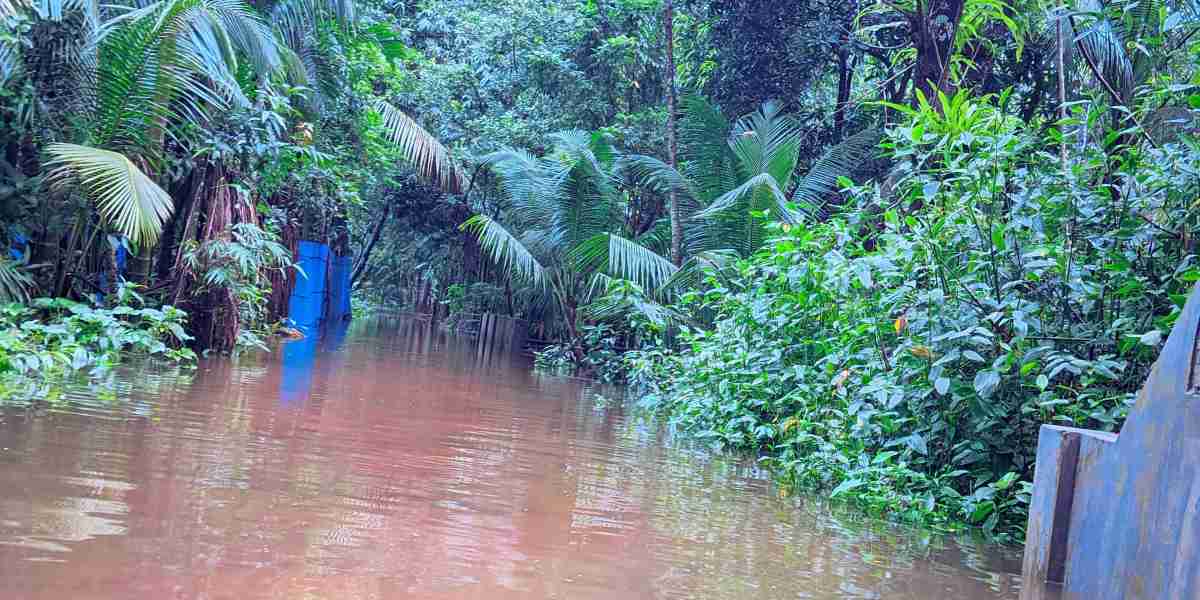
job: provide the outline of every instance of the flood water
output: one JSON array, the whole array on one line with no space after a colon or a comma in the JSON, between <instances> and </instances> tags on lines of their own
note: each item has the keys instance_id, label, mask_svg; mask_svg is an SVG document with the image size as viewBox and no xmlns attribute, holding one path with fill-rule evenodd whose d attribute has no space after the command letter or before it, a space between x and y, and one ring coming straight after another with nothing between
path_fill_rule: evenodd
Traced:
<instances>
[{"instance_id":1,"label":"flood water","mask_svg":"<svg viewBox=\"0 0 1200 600\"><path fill-rule=\"evenodd\" d=\"M192 373L161 367L129 368L109 391L82 386L48 407L0 412L0 597L5 600L164 599L381 600L402 599L831 599L853 598L966 600L1019 597L1020 551L883 524L811 500L781 499L769 479L745 460L708 453L667 437L664 428L584 381L535 375L521 358L479 352L470 342L440 335L421 322L398 318L362 321L323 340L292 342L268 356L206 360Z\"/></svg>"}]
</instances>

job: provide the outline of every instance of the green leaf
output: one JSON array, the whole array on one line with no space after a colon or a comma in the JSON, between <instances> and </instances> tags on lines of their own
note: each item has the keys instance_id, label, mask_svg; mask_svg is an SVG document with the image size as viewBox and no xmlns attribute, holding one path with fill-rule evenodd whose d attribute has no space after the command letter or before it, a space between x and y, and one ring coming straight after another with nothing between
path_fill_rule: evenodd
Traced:
<instances>
[{"instance_id":1,"label":"green leaf","mask_svg":"<svg viewBox=\"0 0 1200 600\"><path fill-rule=\"evenodd\" d=\"M1162 331L1156 329L1147 332L1139 337L1139 342L1147 346L1156 347L1161 343L1163 335Z\"/></svg>"},{"instance_id":2,"label":"green leaf","mask_svg":"<svg viewBox=\"0 0 1200 600\"><path fill-rule=\"evenodd\" d=\"M934 385L935 389L939 395L946 395L949 389L951 383L949 378L945 377L940 377L935 380Z\"/></svg>"},{"instance_id":3,"label":"green leaf","mask_svg":"<svg viewBox=\"0 0 1200 600\"><path fill-rule=\"evenodd\" d=\"M92 199L106 222L137 245L153 246L174 209L173 201L168 194L146 175L128 158L116 152L72 144L57 143L48 145L47 151L53 157L49 164L52 168L50 178L62 182L72 177L79 181Z\"/></svg>"},{"instance_id":4,"label":"green leaf","mask_svg":"<svg viewBox=\"0 0 1200 600\"><path fill-rule=\"evenodd\" d=\"M978 372L974 380L974 388L979 395L983 398L989 398L995 391L1001 381L1000 374L994 370L990 369L986 369Z\"/></svg>"},{"instance_id":5,"label":"green leaf","mask_svg":"<svg viewBox=\"0 0 1200 600\"><path fill-rule=\"evenodd\" d=\"M924 437L917 433L914 433L905 438L905 444L913 451L923 456L928 454L928 450L926 441Z\"/></svg>"},{"instance_id":6,"label":"green leaf","mask_svg":"<svg viewBox=\"0 0 1200 600\"><path fill-rule=\"evenodd\" d=\"M375 101L374 108L382 117L391 142L396 144L424 177L439 184L442 189L450 193L460 193L462 189L462 175L449 150L438 140L409 116L384 100Z\"/></svg>"},{"instance_id":7,"label":"green leaf","mask_svg":"<svg viewBox=\"0 0 1200 600\"><path fill-rule=\"evenodd\" d=\"M835 497L857 488L865 484L865 481L857 479L847 479L837 486L834 489L831 493L831 497Z\"/></svg>"}]
</instances>

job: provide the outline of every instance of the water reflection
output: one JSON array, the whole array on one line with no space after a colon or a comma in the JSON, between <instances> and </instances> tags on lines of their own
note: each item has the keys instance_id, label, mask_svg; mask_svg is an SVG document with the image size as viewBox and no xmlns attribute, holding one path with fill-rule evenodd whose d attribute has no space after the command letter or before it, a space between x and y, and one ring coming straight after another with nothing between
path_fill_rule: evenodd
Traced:
<instances>
[{"instance_id":1,"label":"water reflection","mask_svg":"<svg viewBox=\"0 0 1200 600\"><path fill-rule=\"evenodd\" d=\"M630 416L621 404L597 401L598 390L581 381L532 375L520 359L441 334L429 321L393 316L358 324L339 342L293 342L268 357L205 361L194 376L152 369L123 373L118 402L100 402L83 389L57 410L6 413L0 422L0 597L18 599L83 598L330 599L683 598L1018 598L1019 553L967 540L956 541L866 521L821 503L781 500L753 465L669 444L656 423Z\"/></svg>"}]
</instances>

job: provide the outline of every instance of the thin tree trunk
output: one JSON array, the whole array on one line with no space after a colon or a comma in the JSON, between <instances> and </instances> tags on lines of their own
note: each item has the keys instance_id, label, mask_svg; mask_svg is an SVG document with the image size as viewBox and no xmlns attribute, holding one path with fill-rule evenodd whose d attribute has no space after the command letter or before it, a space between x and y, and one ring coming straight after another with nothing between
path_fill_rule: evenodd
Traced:
<instances>
[{"instance_id":1,"label":"thin tree trunk","mask_svg":"<svg viewBox=\"0 0 1200 600\"><path fill-rule=\"evenodd\" d=\"M929 0L923 5L919 2L916 12L909 15L913 41L917 54L914 76L914 90L913 103L916 104L916 92L918 89L933 106L937 107L937 95L939 91L950 93L948 82L950 58L954 50L954 42L966 0Z\"/></svg>"},{"instance_id":2,"label":"thin tree trunk","mask_svg":"<svg viewBox=\"0 0 1200 600\"><path fill-rule=\"evenodd\" d=\"M838 92L834 120L834 132L835 140L841 140L843 136L846 114L848 110L851 92L853 69L848 48L843 47L838 50L839 75Z\"/></svg>"},{"instance_id":3,"label":"thin tree trunk","mask_svg":"<svg viewBox=\"0 0 1200 600\"><path fill-rule=\"evenodd\" d=\"M1056 62L1058 78L1058 110L1060 123L1065 123L1067 117L1066 94L1065 52L1064 44L1065 38L1065 7L1062 0L1058 2L1059 14L1056 21L1057 27L1057 50ZM1065 134L1060 136L1060 160L1065 174L1068 168L1068 159L1067 144Z\"/></svg>"},{"instance_id":4,"label":"thin tree trunk","mask_svg":"<svg viewBox=\"0 0 1200 600\"><path fill-rule=\"evenodd\" d=\"M665 0L663 14L666 55L665 80L667 91L668 124L667 131L668 160L671 167L677 170L676 110L676 70L674 58L673 29L674 14L673 7L673 0ZM682 265L683 259L682 245L683 241L683 233L678 194L673 187L669 193L669 213L671 225L671 260L677 266Z\"/></svg>"},{"instance_id":5,"label":"thin tree trunk","mask_svg":"<svg viewBox=\"0 0 1200 600\"><path fill-rule=\"evenodd\" d=\"M374 248L381 236L381 233L390 215L391 208L391 204L385 204L383 211L373 230L370 238L352 272L351 279L351 285L358 281L365 271L367 265Z\"/></svg>"}]
</instances>

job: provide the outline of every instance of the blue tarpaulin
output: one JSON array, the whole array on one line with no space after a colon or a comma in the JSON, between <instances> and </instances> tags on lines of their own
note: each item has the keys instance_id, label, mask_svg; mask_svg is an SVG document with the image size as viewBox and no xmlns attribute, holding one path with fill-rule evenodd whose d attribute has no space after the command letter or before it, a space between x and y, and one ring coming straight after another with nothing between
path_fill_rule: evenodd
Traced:
<instances>
[{"instance_id":1,"label":"blue tarpaulin","mask_svg":"<svg viewBox=\"0 0 1200 600\"><path fill-rule=\"evenodd\" d=\"M304 275L297 275L297 282L289 301L289 316L295 327L309 335L317 334L322 321L337 322L348 320L351 315L351 292L352 256L334 256L327 245L311 241L300 241L298 248L298 263Z\"/></svg>"},{"instance_id":2,"label":"blue tarpaulin","mask_svg":"<svg viewBox=\"0 0 1200 600\"><path fill-rule=\"evenodd\" d=\"M331 250L327 245L309 241L300 241L298 247L298 262L302 273L297 275L296 284L289 301L289 317L296 327L309 335L314 333L321 321L324 310L327 264Z\"/></svg>"},{"instance_id":3,"label":"blue tarpaulin","mask_svg":"<svg viewBox=\"0 0 1200 600\"><path fill-rule=\"evenodd\" d=\"M331 322L343 321L349 319L351 312L350 296L351 288L352 261L350 256L335 256L331 262L328 296L327 318Z\"/></svg>"},{"instance_id":4,"label":"blue tarpaulin","mask_svg":"<svg viewBox=\"0 0 1200 600\"><path fill-rule=\"evenodd\" d=\"M280 403L285 406L303 406L310 397L313 380L313 371L317 356L318 340L315 336L287 342L282 345L282 358L281 379L279 388L280 398Z\"/></svg>"}]
</instances>

